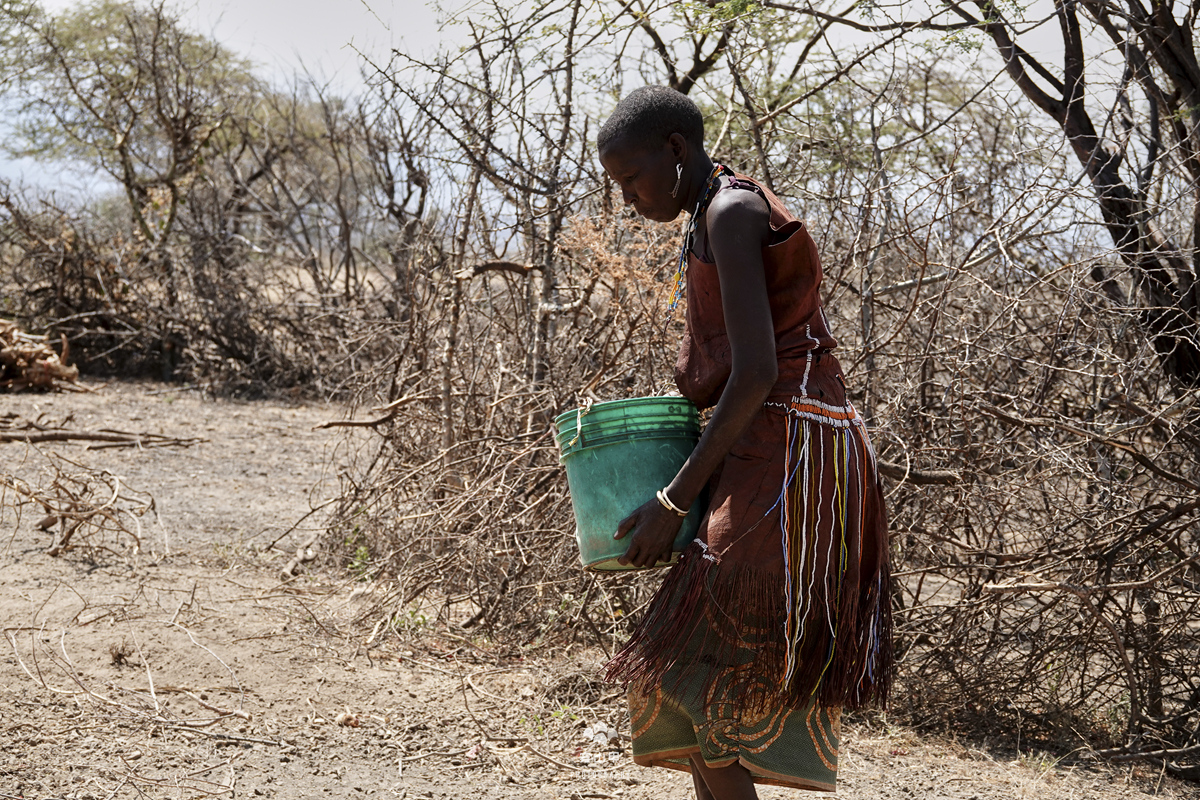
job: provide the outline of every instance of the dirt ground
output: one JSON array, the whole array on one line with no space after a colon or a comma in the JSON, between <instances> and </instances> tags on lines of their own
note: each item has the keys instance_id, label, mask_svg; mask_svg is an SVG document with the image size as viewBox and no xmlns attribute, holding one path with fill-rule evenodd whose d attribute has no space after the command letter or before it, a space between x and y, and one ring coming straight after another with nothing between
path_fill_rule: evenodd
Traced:
<instances>
[{"instance_id":1,"label":"dirt ground","mask_svg":"<svg viewBox=\"0 0 1200 800\"><path fill-rule=\"evenodd\" d=\"M310 530L296 522L335 491L342 435L313 427L342 413L334 406L216 401L162 384L116 383L86 394L0 395L0 414L62 423L76 430L112 429L206 439L192 446L87 450L82 443L0 444L0 472L39 486L49 481L52 453L119 476L124 485L153 496L158 513L143 516L139 549L129 537L80 545L55 558L45 553L53 535L36 528L41 512L4 508L0 523L0 616L7 642L0 644L0 797L87 800L212 797L470 799L687 798L691 780L684 774L637 768L628 759L628 735L618 693L595 680L600 654L586 650L555 652L493 650L433 625L419 611L410 612L405 636L372 637L372 611L389 587L323 573L281 582L278 571ZM857 721L844 730L839 797L947 800L1197 798L1200 789L1140 767L1116 768L1079 762L1066 766L1041 752L1000 753L980 744L926 737L892 724ZM801 797L804 793L766 787L762 798Z\"/></svg>"}]
</instances>

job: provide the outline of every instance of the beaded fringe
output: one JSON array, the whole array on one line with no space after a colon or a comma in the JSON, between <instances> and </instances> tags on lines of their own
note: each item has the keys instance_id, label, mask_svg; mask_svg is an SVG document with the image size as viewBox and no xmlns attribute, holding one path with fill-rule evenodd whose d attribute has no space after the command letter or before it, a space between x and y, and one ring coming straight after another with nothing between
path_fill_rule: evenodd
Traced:
<instances>
[{"instance_id":1,"label":"beaded fringe","mask_svg":"<svg viewBox=\"0 0 1200 800\"><path fill-rule=\"evenodd\" d=\"M788 414L789 473L782 495L781 533L784 556L785 666L782 685L789 696L808 697L816 695L823 704L855 709L871 705L885 707L892 673L892 625L889 593L890 575L886 524L874 453L854 410L841 426L811 419L825 410L807 398L794 400Z\"/></svg>"}]
</instances>

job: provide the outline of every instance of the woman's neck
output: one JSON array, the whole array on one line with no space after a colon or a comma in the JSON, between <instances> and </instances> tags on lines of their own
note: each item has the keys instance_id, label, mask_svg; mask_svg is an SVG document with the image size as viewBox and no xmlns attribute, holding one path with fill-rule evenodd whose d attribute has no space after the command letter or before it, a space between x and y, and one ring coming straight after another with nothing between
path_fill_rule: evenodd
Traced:
<instances>
[{"instance_id":1,"label":"woman's neck","mask_svg":"<svg viewBox=\"0 0 1200 800\"><path fill-rule=\"evenodd\" d=\"M714 163L706 153L700 151L699 155L685 173L685 183L686 193L684 197L683 208L690 214L695 209L705 190L714 168Z\"/></svg>"}]
</instances>

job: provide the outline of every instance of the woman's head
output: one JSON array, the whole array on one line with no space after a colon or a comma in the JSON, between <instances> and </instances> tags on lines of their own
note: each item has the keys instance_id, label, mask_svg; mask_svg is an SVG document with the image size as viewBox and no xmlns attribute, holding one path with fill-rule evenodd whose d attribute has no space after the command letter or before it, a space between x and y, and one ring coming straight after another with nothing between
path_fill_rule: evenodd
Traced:
<instances>
[{"instance_id":1,"label":"woman's head","mask_svg":"<svg viewBox=\"0 0 1200 800\"><path fill-rule=\"evenodd\" d=\"M702 113L696 104L684 94L668 87L651 85L636 89L621 100L599 131L597 143L601 155L610 146L626 142L649 148L661 148L673 133L679 133L694 146L703 147L704 125Z\"/></svg>"},{"instance_id":2,"label":"woman's head","mask_svg":"<svg viewBox=\"0 0 1200 800\"><path fill-rule=\"evenodd\" d=\"M600 129L597 141L601 165L621 188L624 200L643 216L658 221L674 220L695 193L694 184L705 179L711 164L703 148L704 123L702 114L694 102L681 93L664 86L647 86L634 91L621 100L612 114Z\"/></svg>"}]
</instances>

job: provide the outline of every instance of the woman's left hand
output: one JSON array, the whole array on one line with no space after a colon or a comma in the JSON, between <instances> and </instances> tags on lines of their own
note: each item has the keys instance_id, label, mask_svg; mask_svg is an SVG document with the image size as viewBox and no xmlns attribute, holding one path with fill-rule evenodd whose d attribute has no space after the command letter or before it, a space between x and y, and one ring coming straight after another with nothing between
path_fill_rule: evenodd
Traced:
<instances>
[{"instance_id":1,"label":"woman's left hand","mask_svg":"<svg viewBox=\"0 0 1200 800\"><path fill-rule=\"evenodd\" d=\"M684 518L664 507L655 499L644 504L619 523L614 539L621 539L630 534L630 542L625 554L618 559L619 564L639 568L652 566L659 562L667 562L672 558L673 544Z\"/></svg>"}]
</instances>

